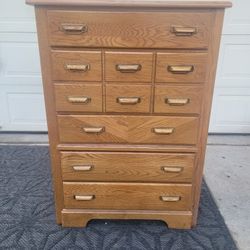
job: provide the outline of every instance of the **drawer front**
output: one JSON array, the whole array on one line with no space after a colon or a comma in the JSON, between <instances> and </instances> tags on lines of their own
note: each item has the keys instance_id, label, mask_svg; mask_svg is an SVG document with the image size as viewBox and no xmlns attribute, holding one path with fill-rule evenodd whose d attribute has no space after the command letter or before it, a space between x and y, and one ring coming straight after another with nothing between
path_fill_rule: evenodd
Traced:
<instances>
[{"instance_id":1,"label":"drawer front","mask_svg":"<svg viewBox=\"0 0 250 250\"><path fill-rule=\"evenodd\" d=\"M48 20L50 44L56 46L101 47L116 47L120 48L125 47L140 48L144 47L149 48L207 48L211 29L212 14L204 11L200 13L196 11L174 12L175 11L163 12L113 12L100 12L48 10Z\"/></svg>"},{"instance_id":2,"label":"drawer front","mask_svg":"<svg viewBox=\"0 0 250 250\"><path fill-rule=\"evenodd\" d=\"M191 190L192 186L189 184L159 184L139 183L141 184L133 183L93 183L89 182L85 183L65 182L63 183L64 197L64 202L65 208L80 208L103 209L123 209L134 210L138 209L145 210L191 210Z\"/></svg>"},{"instance_id":3,"label":"drawer front","mask_svg":"<svg viewBox=\"0 0 250 250\"><path fill-rule=\"evenodd\" d=\"M136 112L146 113L150 111L151 86L149 85L106 85L106 111L109 112L127 112L131 113Z\"/></svg>"},{"instance_id":4,"label":"drawer front","mask_svg":"<svg viewBox=\"0 0 250 250\"><path fill-rule=\"evenodd\" d=\"M51 51L52 65L52 76L53 80L57 80L88 81L102 81L102 72L101 51Z\"/></svg>"},{"instance_id":5,"label":"drawer front","mask_svg":"<svg viewBox=\"0 0 250 250\"><path fill-rule=\"evenodd\" d=\"M181 154L159 153L117 153L113 152L111 153L107 152L103 153L87 152L61 152L61 163L63 180L92 181L121 181L128 182L126 181L149 182L191 182L194 168L194 164L195 154Z\"/></svg>"},{"instance_id":6,"label":"drawer front","mask_svg":"<svg viewBox=\"0 0 250 250\"><path fill-rule=\"evenodd\" d=\"M153 53L139 52L105 52L105 80L110 82L114 81L119 82L131 82L135 81L140 82L152 82L152 73Z\"/></svg>"},{"instance_id":7,"label":"drawer front","mask_svg":"<svg viewBox=\"0 0 250 250\"><path fill-rule=\"evenodd\" d=\"M200 114L202 105L203 93L203 87L199 85L180 86L164 85L155 85L154 112L157 113L193 113Z\"/></svg>"},{"instance_id":8,"label":"drawer front","mask_svg":"<svg viewBox=\"0 0 250 250\"><path fill-rule=\"evenodd\" d=\"M157 116L153 117L147 116L96 116L92 115L87 116L81 115L59 115L58 117L59 137L61 142L68 143L124 143L147 144L183 144L194 145L197 141L198 127L199 119L196 117L174 117Z\"/></svg>"},{"instance_id":9,"label":"drawer front","mask_svg":"<svg viewBox=\"0 0 250 250\"><path fill-rule=\"evenodd\" d=\"M193 83L201 82L205 81L206 76L207 62L207 53L157 53L156 70L156 82L185 82L190 83L195 82Z\"/></svg>"},{"instance_id":10,"label":"drawer front","mask_svg":"<svg viewBox=\"0 0 250 250\"><path fill-rule=\"evenodd\" d=\"M94 112L102 112L102 84L75 84L55 84L55 95L56 111L73 111Z\"/></svg>"}]
</instances>

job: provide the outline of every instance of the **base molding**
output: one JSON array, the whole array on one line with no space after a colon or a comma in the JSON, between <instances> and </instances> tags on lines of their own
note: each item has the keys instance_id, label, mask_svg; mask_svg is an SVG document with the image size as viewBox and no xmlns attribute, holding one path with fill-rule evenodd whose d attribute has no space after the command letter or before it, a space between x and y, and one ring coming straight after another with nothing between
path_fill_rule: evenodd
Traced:
<instances>
[{"instance_id":1,"label":"base molding","mask_svg":"<svg viewBox=\"0 0 250 250\"><path fill-rule=\"evenodd\" d=\"M182 229L190 229L192 225L192 211L161 211L139 210L109 210L71 209L63 209L61 213L62 213L62 227L85 227L90 220L95 219L123 219L127 220L131 219L154 220L159 220L163 221L167 224L169 228Z\"/></svg>"}]
</instances>

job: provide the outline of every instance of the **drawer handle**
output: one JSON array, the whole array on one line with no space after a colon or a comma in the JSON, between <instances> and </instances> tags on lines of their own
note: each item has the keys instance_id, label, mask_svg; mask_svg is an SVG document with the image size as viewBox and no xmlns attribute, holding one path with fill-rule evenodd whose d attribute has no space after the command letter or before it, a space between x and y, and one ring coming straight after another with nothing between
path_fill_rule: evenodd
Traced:
<instances>
[{"instance_id":1,"label":"drawer handle","mask_svg":"<svg viewBox=\"0 0 250 250\"><path fill-rule=\"evenodd\" d=\"M173 133L174 132L174 128L153 128L152 131L153 132L156 134L168 135Z\"/></svg>"},{"instance_id":2,"label":"drawer handle","mask_svg":"<svg viewBox=\"0 0 250 250\"><path fill-rule=\"evenodd\" d=\"M83 165L81 166L73 166L73 170L78 171L89 171L93 169L93 165Z\"/></svg>"},{"instance_id":3,"label":"drawer handle","mask_svg":"<svg viewBox=\"0 0 250 250\"><path fill-rule=\"evenodd\" d=\"M123 105L133 105L137 104L141 102L141 98L139 97L118 97L117 99L117 103L119 103Z\"/></svg>"},{"instance_id":4,"label":"drawer handle","mask_svg":"<svg viewBox=\"0 0 250 250\"><path fill-rule=\"evenodd\" d=\"M167 173L179 173L183 171L183 167L175 167L169 166L171 167L165 166L163 166L161 167L162 171L163 171Z\"/></svg>"},{"instance_id":5,"label":"drawer handle","mask_svg":"<svg viewBox=\"0 0 250 250\"><path fill-rule=\"evenodd\" d=\"M134 73L141 70L142 68L141 64L132 64L128 65L124 64L117 64L116 66L116 70L122 73Z\"/></svg>"},{"instance_id":6,"label":"drawer handle","mask_svg":"<svg viewBox=\"0 0 250 250\"><path fill-rule=\"evenodd\" d=\"M160 199L164 202L177 202L181 200L181 197L179 196L160 196Z\"/></svg>"},{"instance_id":7,"label":"drawer handle","mask_svg":"<svg viewBox=\"0 0 250 250\"><path fill-rule=\"evenodd\" d=\"M61 24L61 27L63 31L67 34L77 35L79 34L86 33L88 30L88 28L86 24Z\"/></svg>"},{"instance_id":8,"label":"drawer handle","mask_svg":"<svg viewBox=\"0 0 250 250\"><path fill-rule=\"evenodd\" d=\"M194 71L194 66L192 65L185 65L183 66L169 66L168 65L167 70L170 72L174 74L186 74L190 73Z\"/></svg>"},{"instance_id":9,"label":"drawer handle","mask_svg":"<svg viewBox=\"0 0 250 250\"><path fill-rule=\"evenodd\" d=\"M197 28L193 27L182 27L172 26L171 28L171 32L175 34L177 36L191 36L197 33Z\"/></svg>"},{"instance_id":10,"label":"drawer handle","mask_svg":"<svg viewBox=\"0 0 250 250\"><path fill-rule=\"evenodd\" d=\"M82 130L83 132L88 133L101 133L105 131L105 127L83 127Z\"/></svg>"},{"instance_id":11,"label":"drawer handle","mask_svg":"<svg viewBox=\"0 0 250 250\"><path fill-rule=\"evenodd\" d=\"M165 98L165 103L170 105L171 106L183 106L189 103L190 101L190 99L188 98L181 99L177 98Z\"/></svg>"},{"instance_id":12,"label":"drawer handle","mask_svg":"<svg viewBox=\"0 0 250 250\"><path fill-rule=\"evenodd\" d=\"M78 96L80 97L73 96L69 96L68 99L69 102L75 104L86 104L90 102L91 102L91 98L89 97L84 97L84 96L82 97Z\"/></svg>"},{"instance_id":13,"label":"drawer handle","mask_svg":"<svg viewBox=\"0 0 250 250\"><path fill-rule=\"evenodd\" d=\"M65 69L72 71L77 71L88 72L86 71L90 70L90 65L88 64L66 64L65 67Z\"/></svg>"},{"instance_id":14,"label":"drawer handle","mask_svg":"<svg viewBox=\"0 0 250 250\"><path fill-rule=\"evenodd\" d=\"M75 200L80 201L89 201L95 199L95 196L93 195L85 195L83 196L79 195L75 195L74 198Z\"/></svg>"}]
</instances>

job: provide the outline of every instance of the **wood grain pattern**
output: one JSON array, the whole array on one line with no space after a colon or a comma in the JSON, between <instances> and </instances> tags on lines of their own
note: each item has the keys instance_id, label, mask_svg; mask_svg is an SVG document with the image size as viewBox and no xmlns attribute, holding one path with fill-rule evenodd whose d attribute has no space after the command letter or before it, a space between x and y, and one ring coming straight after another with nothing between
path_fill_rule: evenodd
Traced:
<instances>
[{"instance_id":1,"label":"wood grain pattern","mask_svg":"<svg viewBox=\"0 0 250 250\"><path fill-rule=\"evenodd\" d=\"M210 32L211 12L202 12L192 11L184 13L180 11L172 12L125 12L117 11L119 12L64 11L48 10L49 35L51 45L56 46L93 47L142 48L207 48ZM61 25L65 23L72 24L86 24L88 28L87 32L78 35L66 34L61 29ZM192 36L177 36L171 32L172 26L185 27L196 27L197 33Z\"/></svg>"},{"instance_id":2,"label":"wood grain pattern","mask_svg":"<svg viewBox=\"0 0 250 250\"><path fill-rule=\"evenodd\" d=\"M112 7L148 7L152 8L156 7L161 8L218 8L224 8L231 7L232 5L231 1L221 0L173 0L125 0L127 1L119 0L70 0L72 1L64 0L26 0L26 3L36 5L43 5L50 6L48 5L57 6L63 6L61 5L68 6L89 6Z\"/></svg>"},{"instance_id":3,"label":"wood grain pattern","mask_svg":"<svg viewBox=\"0 0 250 250\"><path fill-rule=\"evenodd\" d=\"M129 84L123 85L115 85L111 84L113 85L106 85L106 112L122 112L127 113L125 112L134 113L147 113L150 111L151 91L151 86L149 85L127 85ZM124 98L137 98L138 102L139 103L131 104L125 104L121 103L116 99L121 97Z\"/></svg>"},{"instance_id":4,"label":"wood grain pattern","mask_svg":"<svg viewBox=\"0 0 250 250\"><path fill-rule=\"evenodd\" d=\"M194 162L195 154L180 154L158 153L126 153L103 152L99 153L91 152L61 152L61 163L63 179L65 180L90 181L95 181L132 182L160 182L164 183L169 182L183 182L187 183L192 181L192 179L194 168ZM89 164L92 168L88 171L74 170L74 166L88 166ZM168 171L164 171L164 167L169 168Z\"/></svg>"},{"instance_id":5,"label":"wood grain pattern","mask_svg":"<svg viewBox=\"0 0 250 250\"><path fill-rule=\"evenodd\" d=\"M93 112L102 112L102 85L100 84L73 84L75 83L67 84L61 84L57 83L56 85L55 83L55 100L56 110L59 111L72 111ZM84 98L88 98L86 102L70 102L70 98Z\"/></svg>"},{"instance_id":6,"label":"wood grain pattern","mask_svg":"<svg viewBox=\"0 0 250 250\"><path fill-rule=\"evenodd\" d=\"M156 72L156 82L185 82L190 83L195 82L195 83L199 82L203 82L205 80L207 71L206 72L207 66L207 53L161 53L157 53ZM184 66L183 65L194 66L194 71L186 74L178 74L167 71L169 66Z\"/></svg>"},{"instance_id":7,"label":"wood grain pattern","mask_svg":"<svg viewBox=\"0 0 250 250\"><path fill-rule=\"evenodd\" d=\"M145 210L149 209L153 210L164 210L187 211L191 210L191 190L192 186L189 184L165 184L137 183L108 183L100 182L96 183L92 182L63 182L64 198L64 202L65 208L73 208L112 209L120 209ZM74 199L74 195L95 195L94 199L90 201L78 201ZM180 200L176 202L164 202L161 200L161 196L170 196L172 197L179 196Z\"/></svg>"},{"instance_id":8,"label":"wood grain pattern","mask_svg":"<svg viewBox=\"0 0 250 250\"><path fill-rule=\"evenodd\" d=\"M194 145L197 141L199 119L196 117L171 117L159 116L155 117L145 116L99 116L91 115L87 116L81 115L58 115L58 125L60 141L64 143L128 143L151 144L188 144ZM174 128L173 134L156 134L151 130L154 128ZM82 132L82 128L89 127L97 128L102 127L106 129L101 133L93 133L93 134Z\"/></svg>"},{"instance_id":9,"label":"wood grain pattern","mask_svg":"<svg viewBox=\"0 0 250 250\"><path fill-rule=\"evenodd\" d=\"M52 76L53 80L74 81L102 81L102 70L101 51L74 51L56 50L52 50L51 54L52 62ZM84 71L70 70L66 69L64 65L89 65L89 69L85 72Z\"/></svg>"},{"instance_id":10,"label":"wood grain pattern","mask_svg":"<svg viewBox=\"0 0 250 250\"><path fill-rule=\"evenodd\" d=\"M65 227L85 227L90 220L95 219L120 219L127 220L131 219L152 220L160 220L165 222L168 226L168 228L183 229L191 229L192 213L189 211L166 211L144 210L107 210L85 209L62 209L62 225Z\"/></svg>"},{"instance_id":11,"label":"wood grain pattern","mask_svg":"<svg viewBox=\"0 0 250 250\"><path fill-rule=\"evenodd\" d=\"M107 51L109 52L105 52L105 60L104 64L105 70L105 80L108 82L113 82L111 81L120 82L118 81L125 82L151 82L152 80L153 53L149 52L129 52L111 51ZM118 64L123 65L141 65L141 70L137 71L138 72L127 73L123 73L116 70L116 65L120 65Z\"/></svg>"},{"instance_id":12,"label":"wood grain pattern","mask_svg":"<svg viewBox=\"0 0 250 250\"><path fill-rule=\"evenodd\" d=\"M203 86L197 85L193 85L185 84L184 86L168 85L161 85L157 84L155 87L154 108L154 113L172 113L177 114L177 113L181 114L189 113L196 114L200 114L202 104L203 94ZM178 104L178 100L183 101L184 105Z\"/></svg>"}]
</instances>

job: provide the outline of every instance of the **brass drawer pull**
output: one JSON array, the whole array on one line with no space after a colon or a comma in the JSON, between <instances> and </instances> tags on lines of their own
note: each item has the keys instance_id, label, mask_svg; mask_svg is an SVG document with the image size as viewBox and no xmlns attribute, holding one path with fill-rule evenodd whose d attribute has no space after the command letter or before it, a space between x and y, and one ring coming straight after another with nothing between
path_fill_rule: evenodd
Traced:
<instances>
[{"instance_id":1,"label":"brass drawer pull","mask_svg":"<svg viewBox=\"0 0 250 250\"><path fill-rule=\"evenodd\" d=\"M173 133L174 132L174 128L153 128L152 131L153 132L156 134L168 135Z\"/></svg>"},{"instance_id":2,"label":"brass drawer pull","mask_svg":"<svg viewBox=\"0 0 250 250\"><path fill-rule=\"evenodd\" d=\"M88 28L86 24L61 24L61 27L63 31L67 34L77 35L79 34L86 33L88 30Z\"/></svg>"},{"instance_id":3,"label":"brass drawer pull","mask_svg":"<svg viewBox=\"0 0 250 250\"><path fill-rule=\"evenodd\" d=\"M86 71L90 70L90 65L88 64L66 64L65 67L65 69L72 71L77 71L88 72Z\"/></svg>"},{"instance_id":4,"label":"brass drawer pull","mask_svg":"<svg viewBox=\"0 0 250 250\"><path fill-rule=\"evenodd\" d=\"M164 202L177 202L181 200L181 197L179 196L160 196L160 199Z\"/></svg>"},{"instance_id":5,"label":"brass drawer pull","mask_svg":"<svg viewBox=\"0 0 250 250\"><path fill-rule=\"evenodd\" d=\"M83 132L88 133L101 133L105 131L105 127L83 127L82 130Z\"/></svg>"},{"instance_id":6,"label":"brass drawer pull","mask_svg":"<svg viewBox=\"0 0 250 250\"><path fill-rule=\"evenodd\" d=\"M86 104L90 102L91 102L91 98L90 97L86 97L82 96L83 97L79 96L69 96L68 99L69 102L75 104Z\"/></svg>"},{"instance_id":7,"label":"brass drawer pull","mask_svg":"<svg viewBox=\"0 0 250 250\"><path fill-rule=\"evenodd\" d=\"M197 33L197 28L193 27L182 27L172 26L171 28L171 32L175 34L177 36L191 36Z\"/></svg>"},{"instance_id":8,"label":"brass drawer pull","mask_svg":"<svg viewBox=\"0 0 250 250\"><path fill-rule=\"evenodd\" d=\"M189 103L190 101L190 99L188 98L182 98L184 99L176 98L165 98L165 103L170 105L171 106L183 106Z\"/></svg>"},{"instance_id":9,"label":"brass drawer pull","mask_svg":"<svg viewBox=\"0 0 250 250\"><path fill-rule=\"evenodd\" d=\"M167 173L179 173L183 171L183 167L176 167L168 166L170 167L166 166L163 166L161 167L162 171L163 171Z\"/></svg>"},{"instance_id":10,"label":"brass drawer pull","mask_svg":"<svg viewBox=\"0 0 250 250\"><path fill-rule=\"evenodd\" d=\"M73 170L78 171L89 171L93 169L93 165L80 165L82 166L78 165L80 166L73 166Z\"/></svg>"},{"instance_id":11,"label":"brass drawer pull","mask_svg":"<svg viewBox=\"0 0 250 250\"><path fill-rule=\"evenodd\" d=\"M117 99L117 103L128 105L133 105L137 104L141 102L141 98L139 97L118 97Z\"/></svg>"},{"instance_id":12,"label":"brass drawer pull","mask_svg":"<svg viewBox=\"0 0 250 250\"><path fill-rule=\"evenodd\" d=\"M85 195L83 196L79 195L75 195L74 198L75 200L80 201L89 201L95 199L95 196L93 195Z\"/></svg>"},{"instance_id":13,"label":"brass drawer pull","mask_svg":"<svg viewBox=\"0 0 250 250\"><path fill-rule=\"evenodd\" d=\"M170 72L174 74L186 74L190 73L194 71L194 66L192 65L185 65L183 66L169 66L168 65L167 70Z\"/></svg>"},{"instance_id":14,"label":"brass drawer pull","mask_svg":"<svg viewBox=\"0 0 250 250\"><path fill-rule=\"evenodd\" d=\"M141 70L142 67L141 64L117 64L116 66L116 70L122 73L134 73Z\"/></svg>"}]
</instances>

